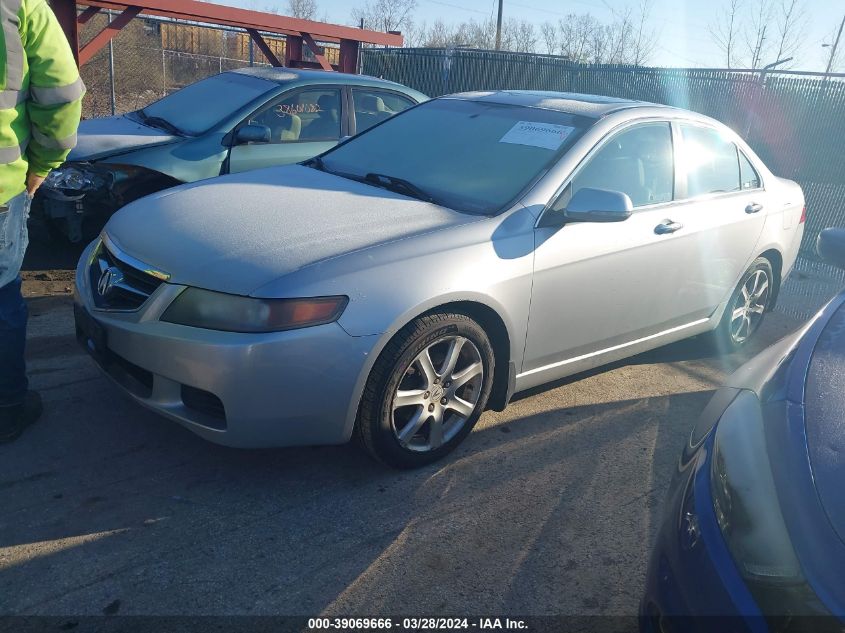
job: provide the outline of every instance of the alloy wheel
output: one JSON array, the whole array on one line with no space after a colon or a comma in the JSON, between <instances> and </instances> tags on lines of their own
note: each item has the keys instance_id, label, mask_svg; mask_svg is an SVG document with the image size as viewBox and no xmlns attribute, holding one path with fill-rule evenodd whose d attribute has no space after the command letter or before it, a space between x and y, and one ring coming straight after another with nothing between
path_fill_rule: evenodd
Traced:
<instances>
[{"instance_id":1,"label":"alloy wheel","mask_svg":"<svg viewBox=\"0 0 845 633\"><path fill-rule=\"evenodd\" d=\"M768 302L770 294L770 288L769 277L765 270L757 270L748 277L736 297L732 307L730 327L730 336L735 344L743 344L756 330L762 321Z\"/></svg>"},{"instance_id":2,"label":"alloy wheel","mask_svg":"<svg viewBox=\"0 0 845 633\"><path fill-rule=\"evenodd\" d=\"M459 433L473 413L481 395L485 368L479 350L471 340L461 336L448 336L435 341L420 352L406 369L393 396L392 405L392 429L402 448L418 452L434 451Z\"/></svg>"}]
</instances>

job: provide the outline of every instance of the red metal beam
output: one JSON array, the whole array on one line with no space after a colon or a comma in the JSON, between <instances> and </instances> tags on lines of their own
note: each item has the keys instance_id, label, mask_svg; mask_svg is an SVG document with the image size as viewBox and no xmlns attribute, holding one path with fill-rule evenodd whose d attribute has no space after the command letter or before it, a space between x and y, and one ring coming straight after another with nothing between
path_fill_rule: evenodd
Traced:
<instances>
[{"instance_id":1,"label":"red metal beam","mask_svg":"<svg viewBox=\"0 0 845 633\"><path fill-rule=\"evenodd\" d=\"M272 65L276 67L279 67L283 65L258 31L251 29L247 29L247 32L258 47Z\"/></svg>"},{"instance_id":2,"label":"red metal beam","mask_svg":"<svg viewBox=\"0 0 845 633\"><path fill-rule=\"evenodd\" d=\"M51 0L50 5L56 16L65 34L77 63L79 63L79 44L77 22L77 12L75 0Z\"/></svg>"},{"instance_id":3,"label":"red metal beam","mask_svg":"<svg viewBox=\"0 0 845 633\"><path fill-rule=\"evenodd\" d=\"M359 42L345 39L340 41L339 62L339 71L345 73L358 73Z\"/></svg>"},{"instance_id":4,"label":"red metal beam","mask_svg":"<svg viewBox=\"0 0 845 633\"><path fill-rule=\"evenodd\" d=\"M138 7L146 14L185 20L195 22L221 25L280 34L298 34L305 32L320 40L338 42L345 39L385 46L402 46L403 38L401 34L373 31L294 18L244 9L228 7L196 0L77 0L80 5L120 10L132 6Z\"/></svg>"},{"instance_id":5,"label":"red metal beam","mask_svg":"<svg viewBox=\"0 0 845 633\"><path fill-rule=\"evenodd\" d=\"M107 25L84 46L79 52L79 66L83 65L89 61L101 48L117 35L120 30L139 14L140 14L143 8L136 6L129 6L108 25Z\"/></svg>"},{"instance_id":6,"label":"red metal beam","mask_svg":"<svg viewBox=\"0 0 845 633\"><path fill-rule=\"evenodd\" d=\"M88 7L80 13L77 18L77 22L79 25L83 25L90 21L94 16L100 12L100 7Z\"/></svg>"},{"instance_id":7,"label":"red metal beam","mask_svg":"<svg viewBox=\"0 0 845 633\"><path fill-rule=\"evenodd\" d=\"M285 67L296 67L298 63L302 61L303 43L302 37L297 35L290 35L286 37L285 56Z\"/></svg>"},{"instance_id":8,"label":"red metal beam","mask_svg":"<svg viewBox=\"0 0 845 633\"><path fill-rule=\"evenodd\" d=\"M305 43L306 43L323 70L332 71L333 69L332 65L326 60L325 56L321 53L319 48L311 34L306 32L302 32L301 35Z\"/></svg>"}]
</instances>

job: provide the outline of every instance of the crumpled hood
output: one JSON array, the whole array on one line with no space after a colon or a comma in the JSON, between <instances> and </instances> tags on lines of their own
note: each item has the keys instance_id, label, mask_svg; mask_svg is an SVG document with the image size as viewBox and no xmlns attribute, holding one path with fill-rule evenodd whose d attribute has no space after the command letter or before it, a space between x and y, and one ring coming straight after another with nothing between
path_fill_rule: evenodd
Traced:
<instances>
[{"instance_id":1,"label":"crumpled hood","mask_svg":"<svg viewBox=\"0 0 845 633\"><path fill-rule=\"evenodd\" d=\"M180 139L180 137L168 134L161 130L143 125L125 116L89 119L81 122L79 127L77 144L68 157L68 161L98 160L116 154L144 147L172 142Z\"/></svg>"},{"instance_id":2,"label":"crumpled hood","mask_svg":"<svg viewBox=\"0 0 845 633\"><path fill-rule=\"evenodd\" d=\"M221 177L180 186L142 199L126 206L112 217L105 230L118 247L133 257L170 274L172 282L246 296L268 283L311 264L379 244L479 219L310 168L295 165L271 168Z\"/></svg>"}]
</instances>

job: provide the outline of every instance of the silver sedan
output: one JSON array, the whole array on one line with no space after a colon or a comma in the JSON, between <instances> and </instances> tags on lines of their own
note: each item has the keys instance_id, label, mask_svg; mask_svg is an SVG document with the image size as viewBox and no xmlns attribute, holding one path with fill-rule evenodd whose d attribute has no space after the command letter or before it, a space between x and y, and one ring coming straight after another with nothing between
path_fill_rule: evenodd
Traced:
<instances>
[{"instance_id":1,"label":"silver sedan","mask_svg":"<svg viewBox=\"0 0 845 633\"><path fill-rule=\"evenodd\" d=\"M343 443L356 433L373 456L396 467L415 467L441 458L463 440L485 408L503 409L514 393L709 330L727 351L742 347L754 335L796 258L804 227L804 197L798 184L774 176L741 138L717 121L684 110L638 102L562 93L486 92L448 96L416 106L305 164L232 175L187 185L134 202L116 214L79 262L75 306L78 336L104 370L136 400L216 443L245 447Z\"/></svg>"}]
</instances>

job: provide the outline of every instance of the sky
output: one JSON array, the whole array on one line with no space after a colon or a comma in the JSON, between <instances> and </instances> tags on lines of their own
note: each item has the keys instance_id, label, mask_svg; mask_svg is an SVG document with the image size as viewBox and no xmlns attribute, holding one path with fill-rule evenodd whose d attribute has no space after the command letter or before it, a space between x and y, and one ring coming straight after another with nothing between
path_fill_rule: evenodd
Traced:
<instances>
[{"instance_id":1,"label":"sky","mask_svg":"<svg viewBox=\"0 0 845 633\"><path fill-rule=\"evenodd\" d=\"M657 34L658 45L651 61L652 65L683 67L724 67L724 56L714 43L709 28L726 9L731 0L655 0L650 24ZM800 0L807 17L804 43L795 58L793 69L823 71L826 65L830 49L821 47L824 42L832 43L836 29L845 14L845 0ZM504 17L528 20L538 26L546 21L556 22L569 13L589 13L603 21L612 21L614 10L626 6L625 0L504 0ZM425 21L430 24L440 18L449 23L457 23L471 19L483 20L495 15L498 0L419 0L414 15L415 23ZM352 8L366 0L317 0L319 16L327 16L329 23L350 24ZM254 9L275 6L283 14L288 2L284 0L210 0L217 3ZM845 32L839 47L845 47ZM538 51L543 45L538 41ZM744 0L748 4L756 0Z\"/></svg>"}]
</instances>

